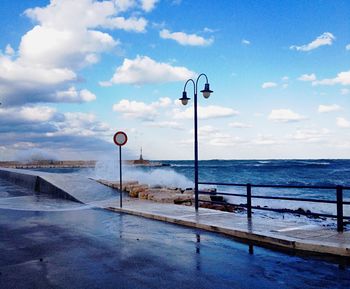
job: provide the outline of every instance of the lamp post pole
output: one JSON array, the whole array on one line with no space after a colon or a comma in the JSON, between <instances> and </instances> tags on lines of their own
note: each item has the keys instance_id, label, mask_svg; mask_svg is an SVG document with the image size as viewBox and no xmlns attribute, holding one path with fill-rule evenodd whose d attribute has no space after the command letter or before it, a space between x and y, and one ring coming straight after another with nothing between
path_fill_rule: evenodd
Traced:
<instances>
[{"instance_id":1,"label":"lamp post pole","mask_svg":"<svg viewBox=\"0 0 350 289\"><path fill-rule=\"evenodd\" d=\"M204 97L208 98L213 91L211 90L210 90L207 76L203 73L197 77L196 82L192 79L188 79L185 84L182 97L180 99L183 105L187 105L188 101L191 99L187 97L186 87L189 82L193 82L192 83L194 87L194 178L195 186L194 190L195 196L195 209L197 213L199 207L198 184L199 178L198 155L198 109L197 105L198 81L203 75L206 79L205 87L204 88L201 92L202 92Z\"/></svg>"}]
</instances>

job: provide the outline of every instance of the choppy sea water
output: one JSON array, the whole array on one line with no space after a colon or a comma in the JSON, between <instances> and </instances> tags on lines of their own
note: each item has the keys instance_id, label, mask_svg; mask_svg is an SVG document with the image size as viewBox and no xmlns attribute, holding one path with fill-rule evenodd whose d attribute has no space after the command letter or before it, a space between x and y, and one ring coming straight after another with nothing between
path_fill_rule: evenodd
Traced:
<instances>
[{"instance_id":1,"label":"choppy sea water","mask_svg":"<svg viewBox=\"0 0 350 289\"><path fill-rule=\"evenodd\" d=\"M299 185L332 186L339 185L350 186L350 160L330 160L212 160L199 162L199 181L205 182L266 184L271 185ZM135 180L153 185L163 185L182 188L193 187L194 166L192 161L171 161L161 161L170 166L164 167L123 167L123 175L125 180ZM336 200L336 190L305 189L293 189L253 188L252 195L281 196L330 200ZM309 203L292 201L270 200L253 199L253 205L268 206L273 208L302 209L317 213L336 214L336 205L331 204ZM119 175L119 168L116 162L97 162L96 169L52 169L46 170L53 172L82 174L97 178L116 180ZM216 186L217 190L221 192L245 193L245 188L224 186ZM245 199L238 197L225 197L228 202L237 204L245 203ZM344 200L350 201L350 191L344 190ZM350 206L344 206L345 215L350 216ZM264 215L269 216L275 215L264 212L258 212Z\"/></svg>"}]
</instances>

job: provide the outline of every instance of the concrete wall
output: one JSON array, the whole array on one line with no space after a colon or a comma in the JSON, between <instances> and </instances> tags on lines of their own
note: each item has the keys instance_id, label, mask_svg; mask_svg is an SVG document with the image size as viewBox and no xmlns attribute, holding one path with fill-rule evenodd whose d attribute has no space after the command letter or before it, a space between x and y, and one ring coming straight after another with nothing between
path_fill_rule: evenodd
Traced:
<instances>
[{"instance_id":1,"label":"concrete wall","mask_svg":"<svg viewBox=\"0 0 350 289\"><path fill-rule=\"evenodd\" d=\"M55 186L46 180L42 177L37 175L32 172L26 172L16 171L13 169L0 169L0 178L4 179L10 182L23 187L34 191L39 193L43 193L53 195L58 198L65 199L81 203L81 202L63 190Z\"/></svg>"},{"instance_id":2,"label":"concrete wall","mask_svg":"<svg viewBox=\"0 0 350 289\"><path fill-rule=\"evenodd\" d=\"M63 190L57 187L49 182L43 178L42 177L38 177L37 186L36 191L42 193L53 195L61 199L65 199L77 202L82 203L82 202L78 200Z\"/></svg>"},{"instance_id":3,"label":"concrete wall","mask_svg":"<svg viewBox=\"0 0 350 289\"><path fill-rule=\"evenodd\" d=\"M18 173L20 172L15 172L11 170L0 169L0 178L4 179L17 185L30 189L35 191L38 184L37 175Z\"/></svg>"}]
</instances>

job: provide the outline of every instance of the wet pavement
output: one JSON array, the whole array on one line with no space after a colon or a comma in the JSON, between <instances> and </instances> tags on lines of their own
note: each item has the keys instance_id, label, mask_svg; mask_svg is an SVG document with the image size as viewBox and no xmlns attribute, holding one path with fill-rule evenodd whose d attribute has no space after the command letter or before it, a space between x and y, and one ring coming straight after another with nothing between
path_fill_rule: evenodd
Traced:
<instances>
[{"instance_id":1,"label":"wet pavement","mask_svg":"<svg viewBox=\"0 0 350 289\"><path fill-rule=\"evenodd\" d=\"M350 231L338 232L333 228L329 228L307 222L298 222L272 218L265 216L257 216L253 213L252 219L245 215L203 208L199 208L197 213L193 207L164 203L155 202L136 198L129 198L124 200L122 209L119 205L119 202L105 202L104 207L112 211L126 213L158 220L221 233L230 236L250 241L279 249L287 249L297 251L306 254L320 254L342 256L350 257Z\"/></svg>"},{"instance_id":2,"label":"wet pavement","mask_svg":"<svg viewBox=\"0 0 350 289\"><path fill-rule=\"evenodd\" d=\"M81 206L77 208L77 203L65 200L58 201L48 196L37 196L32 192L0 180L0 224L0 288L321 288L349 288L350 280L350 270L344 264L322 259L300 257L273 251L256 246L251 246L217 234L129 215ZM13 207L14 202L3 202L10 199L17 200L17 205ZM19 205L24 200L26 206Z\"/></svg>"},{"instance_id":3,"label":"wet pavement","mask_svg":"<svg viewBox=\"0 0 350 289\"><path fill-rule=\"evenodd\" d=\"M327 228L307 222L280 220L273 218L260 217L254 214L252 218L247 218L243 215L202 208L197 212L191 207L160 203L125 197L123 209L119 207L119 192L86 177L73 174L63 174L11 169L0 169L0 177L38 191L50 194L58 198L71 200L94 207L104 208L121 213L126 213L149 218L220 233L257 243L280 248L285 248L296 251L350 257L350 231L338 232L332 228ZM27 197L20 202L7 198L3 204L0 200L0 207L20 204L19 207L28 206L32 200Z\"/></svg>"}]
</instances>

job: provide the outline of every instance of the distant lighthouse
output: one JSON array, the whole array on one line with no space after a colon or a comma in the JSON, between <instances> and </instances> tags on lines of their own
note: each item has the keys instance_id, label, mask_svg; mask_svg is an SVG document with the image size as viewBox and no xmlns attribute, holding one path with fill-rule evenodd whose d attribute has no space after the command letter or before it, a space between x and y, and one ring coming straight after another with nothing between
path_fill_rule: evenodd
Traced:
<instances>
[{"instance_id":1,"label":"distant lighthouse","mask_svg":"<svg viewBox=\"0 0 350 289\"><path fill-rule=\"evenodd\" d=\"M132 160L126 161L129 165L140 166L147 166L156 167L165 166L169 166L169 164L163 164L159 162L152 162L143 158L143 154L142 147L140 149L140 154L139 159L135 160Z\"/></svg>"},{"instance_id":2,"label":"distant lighthouse","mask_svg":"<svg viewBox=\"0 0 350 289\"><path fill-rule=\"evenodd\" d=\"M142 161L143 161L142 151L142 147L141 146L140 152L140 156L139 160Z\"/></svg>"}]
</instances>

